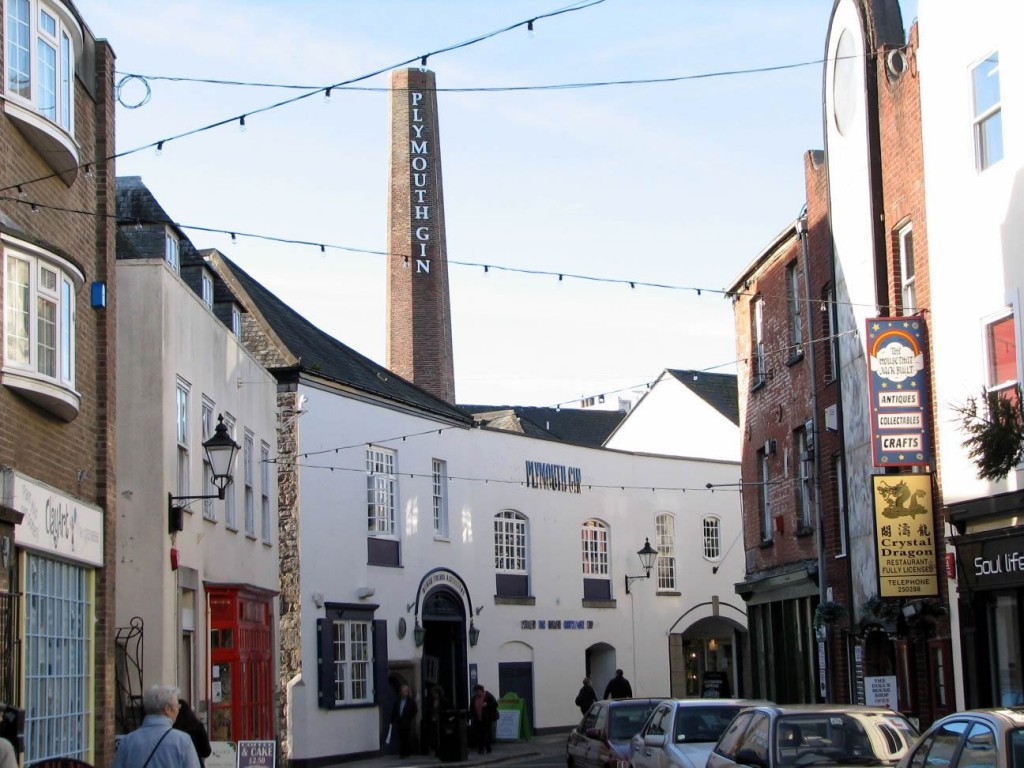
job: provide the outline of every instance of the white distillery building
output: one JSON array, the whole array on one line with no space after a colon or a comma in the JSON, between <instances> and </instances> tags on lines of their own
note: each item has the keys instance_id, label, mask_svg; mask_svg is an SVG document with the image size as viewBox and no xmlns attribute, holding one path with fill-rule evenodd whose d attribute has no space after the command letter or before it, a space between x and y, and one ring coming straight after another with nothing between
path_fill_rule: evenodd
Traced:
<instances>
[{"instance_id":1,"label":"white distillery building","mask_svg":"<svg viewBox=\"0 0 1024 768\"><path fill-rule=\"evenodd\" d=\"M525 700L527 717L534 730L563 729L580 719L573 701L583 676L589 674L600 694L617 667L623 669L636 695L699 695L707 672L723 673L733 692L742 690L747 663L741 657L746 615L731 586L742 578L737 462L645 455L478 427L468 413L405 381L315 328L222 255L213 253L211 261L246 307L243 338L278 379L283 449L277 459L280 484L282 745L292 765L311 765L379 752L398 685L409 684L422 706L426 688L441 684L453 706L466 709L472 684L479 682L498 695L514 692ZM647 579L636 554L648 540L660 553Z\"/></svg>"},{"instance_id":2,"label":"white distillery building","mask_svg":"<svg viewBox=\"0 0 1024 768\"><path fill-rule=\"evenodd\" d=\"M152 684L175 683L207 726L214 743L275 737L276 616L278 577L276 464L276 381L245 348L240 340L242 307L167 215L138 177L118 178L117 198L119 226L117 254L117 344L124 361L117 378L118 427L117 624L117 733L129 732L140 723L139 694ZM202 444L213 435L220 418L240 448L224 499L174 499L217 494Z\"/></svg>"},{"instance_id":3,"label":"white distillery building","mask_svg":"<svg viewBox=\"0 0 1024 768\"><path fill-rule=\"evenodd\" d=\"M1009 466L1005 477L983 479L962 443L966 437L957 408L988 393L1012 398L1024 371L1021 317L1022 287L1024 283L1024 145L1024 60L1019 5L1010 2L987 0L967 9L922 3L919 16L922 131L928 223L931 325L933 335L938 441L941 447L941 478L944 503L957 556L958 626L953 634L963 666L957 689L959 708L1024 704L1024 652L1018 640L1024 578L1019 572L990 567L998 558L1024 549L1019 523L1024 510L1024 465Z\"/></svg>"}]
</instances>

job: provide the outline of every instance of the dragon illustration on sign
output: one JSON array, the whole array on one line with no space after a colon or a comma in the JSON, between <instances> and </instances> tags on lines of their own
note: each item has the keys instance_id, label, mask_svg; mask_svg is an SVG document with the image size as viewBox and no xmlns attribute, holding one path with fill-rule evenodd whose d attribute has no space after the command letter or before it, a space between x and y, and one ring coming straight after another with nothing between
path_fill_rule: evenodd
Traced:
<instances>
[{"instance_id":1,"label":"dragon illustration on sign","mask_svg":"<svg viewBox=\"0 0 1024 768\"><path fill-rule=\"evenodd\" d=\"M929 510L919 502L919 498L927 495L924 490L917 490L912 493L905 482L901 480L893 486L882 480L878 485L878 492L884 498L886 505L881 514L890 518L909 516L913 519L919 514L926 514ZM906 506L909 499L910 505Z\"/></svg>"}]
</instances>

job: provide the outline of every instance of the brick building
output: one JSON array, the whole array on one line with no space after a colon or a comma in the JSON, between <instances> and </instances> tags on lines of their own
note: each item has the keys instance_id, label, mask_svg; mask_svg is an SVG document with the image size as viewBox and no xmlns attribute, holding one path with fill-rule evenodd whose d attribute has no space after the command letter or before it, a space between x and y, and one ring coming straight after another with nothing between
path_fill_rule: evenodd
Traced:
<instances>
[{"instance_id":1,"label":"brick building","mask_svg":"<svg viewBox=\"0 0 1024 768\"><path fill-rule=\"evenodd\" d=\"M0 241L4 276L0 297L3 355L0 383L0 567L4 589L0 613L0 699L26 709L24 763L33 764L49 758L73 757L104 766L110 762L114 740L113 720L101 713L114 696L115 399L113 164L105 159L114 154L113 52L106 42L96 40L72 4L35 0L7 0L0 32L0 59L4 73L0 120Z\"/></svg>"},{"instance_id":2,"label":"brick building","mask_svg":"<svg viewBox=\"0 0 1024 768\"><path fill-rule=\"evenodd\" d=\"M922 449L879 458L886 422L870 395L871 317L912 329L921 339L920 360L931 361L930 300L920 89L916 66L917 28L906 41L896 0L841 0L834 8L827 45L824 116L827 152L806 155L807 215L783 231L729 289L735 298L739 357L749 361L740 374L747 579L736 588L749 601L752 653L768 660L753 693L778 700L878 703L877 691L885 691L885 702L926 724L954 708L950 630L944 615L948 586L944 573L938 450ZM928 542L918 562L886 560L885 537L898 528ZM916 400L922 421L922 442L933 445L936 385L926 362ZM911 487L933 502L927 507L904 508ZM878 501L890 487L899 500L886 507Z\"/></svg>"},{"instance_id":3,"label":"brick building","mask_svg":"<svg viewBox=\"0 0 1024 768\"><path fill-rule=\"evenodd\" d=\"M954 445L938 445L932 324L936 312L931 301L921 119L921 74L916 67L917 31L906 37L898 3L893 0L839 0L833 11L828 39L824 86L824 114L830 219L837 304L838 364L841 388L839 414L844 469L850 575L848 661L853 681L851 701L869 701L876 684L889 689L886 702L925 725L954 709L952 647L946 609L949 585L945 572L945 541L941 515L940 456ZM918 346L919 376L887 375L880 365L881 328L897 328ZM919 428L908 435L892 435L884 387L908 393L916 404L914 413L901 417L905 424L919 419ZM892 558L893 541L918 543L913 558Z\"/></svg>"},{"instance_id":4,"label":"brick building","mask_svg":"<svg viewBox=\"0 0 1024 768\"><path fill-rule=\"evenodd\" d=\"M745 578L735 589L747 603L752 657L759 660L752 670L752 695L784 702L814 702L843 691L849 686L837 633L844 624L835 622L820 639L813 620L818 603L844 603L848 591L845 562L843 509L836 479L843 472L837 437L838 384L835 364L834 299L828 231L825 170L822 152L808 152L805 157L807 203L804 212L766 247L728 289L734 300L738 357L741 361L738 378L744 521ZM819 663L819 638L830 656L824 670Z\"/></svg>"}]
</instances>

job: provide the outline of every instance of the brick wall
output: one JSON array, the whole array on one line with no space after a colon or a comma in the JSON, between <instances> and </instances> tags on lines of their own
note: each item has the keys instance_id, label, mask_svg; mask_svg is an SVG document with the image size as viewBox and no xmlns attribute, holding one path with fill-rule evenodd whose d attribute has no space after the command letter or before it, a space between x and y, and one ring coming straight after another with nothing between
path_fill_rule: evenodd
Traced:
<instances>
[{"instance_id":1,"label":"brick wall","mask_svg":"<svg viewBox=\"0 0 1024 768\"><path fill-rule=\"evenodd\" d=\"M114 723L110 713L115 697L113 646L116 525L115 424L116 353L115 349L114 220L105 216L113 213L115 171L104 159L114 153L113 51L106 43L94 41L87 34L87 45L95 46L95 71L76 72L74 130L82 164L90 163L90 174L82 170L69 186L54 173L6 115L0 115L0 188L21 184L24 195L16 202L0 200L0 230L22 234L71 260L86 277L76 296L75 386L81 397L80 413L72 422L64 422L7 388L0 385L0 464L47 484L65 494L102 507L104 518L104 567L96 571L96 615L92 673L97 714L95 724L96 765L108 765L112 758ZM90 307L90 283L103 280L107 285L107 306L103 310ZM0 310L5 300L0 282ZM3 331L4 314L0 311L0 327ZM81 77L95 77L86 85ZM1 194L17 196L16 189ZM28 203L38 203L34 212Z\"/></svg>"},{"instance_id":2,"label":"brick wall","mask_svg":"<svg viewBox=\"0 0 1024 768\"><path fill-rule=\"evenodd\" d=\"M391 142L389 199L387 368L448 402L455 403L450 304L448 280L439 135L434 73L425 70L407 69L393 72L391 84Z\"/></svg>"}]
</instances>

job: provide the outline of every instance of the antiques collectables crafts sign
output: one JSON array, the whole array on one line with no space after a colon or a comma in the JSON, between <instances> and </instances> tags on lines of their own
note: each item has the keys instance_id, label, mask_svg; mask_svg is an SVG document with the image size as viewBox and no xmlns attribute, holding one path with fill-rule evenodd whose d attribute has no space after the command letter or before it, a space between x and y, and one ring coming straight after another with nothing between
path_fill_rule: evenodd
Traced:
<instances>
[{"instance_id":1,"label":"antiques collectables crafts sign","mask_svg":"<svg viewBox=\"0 0 1024 768\"><path fill-rule=\"evenodd\" d=\"M936 596L938 592L936 553L936 538L931 489L932 476L928 474L873 475L874 505L879 576L879 596L913 598Z\"/></svg>"},{"instance_id":2,"label":"antiques collectables crafts sign","mask_svg":"<svg viewBox=\"0 0 1024 768\"><path fill-rule=\"evenodd\" d=\"M869 385L873 465L877 467L928 465L930 461L926 415L926 370L923 339L924 326L920 317L904 318L875 318L867 320L867 347L869 362Z\"/></svg>"}]
</instances>

